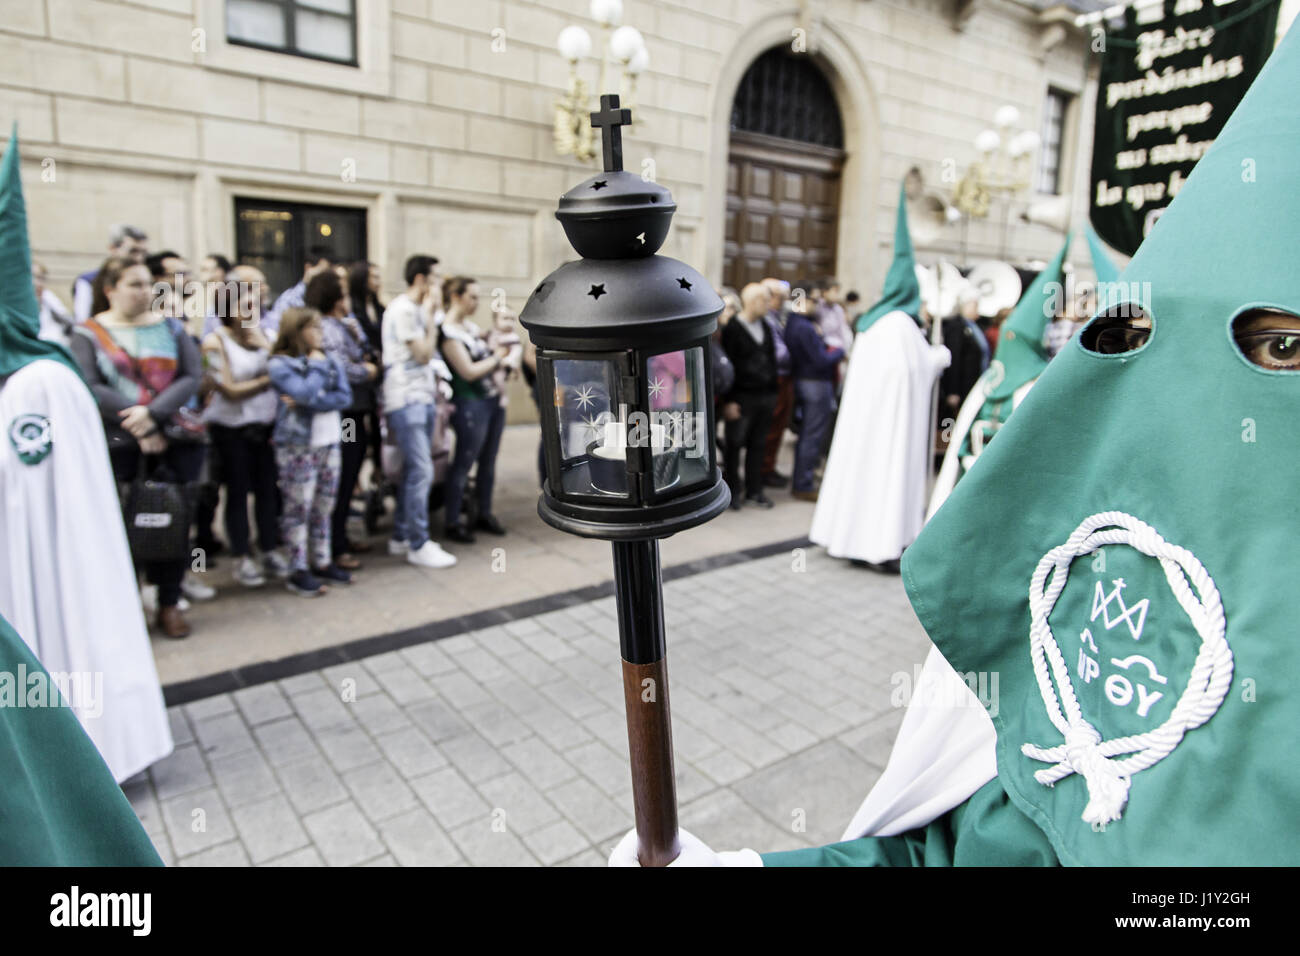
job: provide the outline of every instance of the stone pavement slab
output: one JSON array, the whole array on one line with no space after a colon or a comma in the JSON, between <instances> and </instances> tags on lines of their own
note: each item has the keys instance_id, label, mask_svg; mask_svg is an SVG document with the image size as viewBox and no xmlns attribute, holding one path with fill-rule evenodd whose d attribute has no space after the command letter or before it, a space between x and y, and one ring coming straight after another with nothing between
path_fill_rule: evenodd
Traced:
<instances>
[{"instance_id":1,"label":"stone pavement slab","mask_svg":"<svg viewBox=\"0 0 1300 956\"><path fill-rule=\"evenodd\" d=\"M168 712L179 744L172 755L123 787L164 860L187 865L600 865L633 821L613 600L603 598L172 707ZM669 670L681 825L717 849L788 849L836 841L887 760L903 710L890 704L892 675L922 662L929 646L896 577L879 576L810 548L800 555L780 553L681 576L665 584Z\"/></svg>"}]
</instances>

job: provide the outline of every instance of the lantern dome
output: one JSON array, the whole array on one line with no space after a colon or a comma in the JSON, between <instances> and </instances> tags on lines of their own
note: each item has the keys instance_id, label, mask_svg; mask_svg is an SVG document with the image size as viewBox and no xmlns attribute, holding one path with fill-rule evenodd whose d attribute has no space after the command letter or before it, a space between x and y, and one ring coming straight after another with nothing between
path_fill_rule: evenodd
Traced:
<instances>
[{"instance_id":1,"label":"lantern dome","mask_svg":"<svg viewBox=\"0 0 1300 956\"><path fill-rule=\"evenodd\" d=\"M561 196L556 216L562 224L571 245L583 257L598 259L636 258L652 255L658 251L667 236L676 206L668 189L643 177L620 170L600 172Z\"/></svg>"}]
</instances>

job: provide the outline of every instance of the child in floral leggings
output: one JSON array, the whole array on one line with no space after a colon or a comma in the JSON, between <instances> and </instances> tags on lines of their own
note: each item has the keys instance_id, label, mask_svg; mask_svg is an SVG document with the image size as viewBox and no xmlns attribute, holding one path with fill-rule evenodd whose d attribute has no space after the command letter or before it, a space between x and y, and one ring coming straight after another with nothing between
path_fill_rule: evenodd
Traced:
<instances>
[{"instance_id":1,"label":"child in floral leggings","mask_svg":"<svg viewBox=\"0 0 1300 956\"><path fill-rule=\"evenodd\" d=\"M283 502L282 537L288 550L292 572L286 586L302 596L317 596L326 592L325 581L350 583L351 575L331 562L331 517L339 481L341 425L339 411L351 404L351 389L339 360L323 353L320 314L312 309L289 309L282 315L278 338L267 368L272 382L281 399L272 436Z\"/></svg>"}]
</instances>

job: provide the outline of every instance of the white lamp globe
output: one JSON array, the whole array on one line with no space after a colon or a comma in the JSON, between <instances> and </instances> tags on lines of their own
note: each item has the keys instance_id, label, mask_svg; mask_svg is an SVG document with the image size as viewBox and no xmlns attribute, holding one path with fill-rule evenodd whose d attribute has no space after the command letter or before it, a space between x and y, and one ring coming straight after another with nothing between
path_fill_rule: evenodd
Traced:
<instances>
[{"instance_id":1,"label":"white lamp globe","mask_svg":"<svg viewBox=\"0 0 1300 956\"><path fill-rule=\"evenodd\" d=\"M597 22L606 27L616 25L621 22L623 11L622 0L591 0L590 11L592 18Z\"/></svg>"},{"instance_id":2,"label":"white lamp globe","mask_svg":"<svg viewBox=\"0 0 1300 956\"><path fill-rule=\"evenodd\" d=\"M645 49L644 39L638 29L629 25L624 25L614 31L610 39L610 52L618 60L624 63L629 63L638 50Z\"/></svg>"},{"instance_id":3,"label":"white lamp globe","mask_svg":"<svg viewBox=\"0 0 1300 956\"><path fill-rule=\"evenodd\" d=\"M1040 140L1038 134L1032 131L1025 131L1016 135L1009 144L1009 151L1011 156L1018 159L1031 153L1038 147Z\"/></svg>"},{"instance_id":4,"label":"white lamp globe","mask_svg":"<svg viewBox=\"0 0 1300 956\"><path fill-rule=\"evenodd\" d=\"M648 68L650 58L646 46L641 46L628 63L626 68L628 73L632 76L638 76Z\"/></svg>"},{"instance_id":5,"label":"white lamp globe","mask_svg":"<svg viewBox=\"0 0 1300 956\"><path fill-rule=\"evenodd\" d=\"M589 54L593 43L589 34L582 26L572 25L563 29L559 34L557 40L557 49L564 58L571 62L575 62Z\"/></svg>"},{"instance_id":6,"label":"white lamp globe","mask_svg":"<svg viewBox=\"0 0 1300 956\"><path fill-rule=\"evenodd\" d=\"M986 155L995 152L999 147L1001 143L1001 139L998 133L993 130L984 130L975 138L975 147L981 153Z\"/></svg>"},{"instance_id":7,"label":"white lamp globe","mask_svg":"<svg viewBox=\"0 0 1300 956\"><path fill-rule=\"evenodd\" d=\"M1003 105L996 111L994 119L995 125L1000 128L1005 129L1016 125L1019 121L1020 115L1019 111L1016 107L1009 105Z\"/></svg>"}]
</instances>

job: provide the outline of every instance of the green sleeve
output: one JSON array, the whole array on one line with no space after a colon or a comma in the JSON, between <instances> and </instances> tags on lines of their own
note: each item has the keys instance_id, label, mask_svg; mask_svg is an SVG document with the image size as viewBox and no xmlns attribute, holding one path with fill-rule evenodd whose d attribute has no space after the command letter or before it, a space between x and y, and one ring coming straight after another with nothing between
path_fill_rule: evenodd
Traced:
<instances>
[{"instance_id":1,"label":"green sleeve","mask_svg":"<svg viewBox=\"0 0 1300 956\"><path fill-rule=\"evenodd\" d=\"M996 778L970 797L967 801L925 826L897 836L863 838L821 847L761 855L765 866L791 867L814 866L1056 866L1059 862L1047 838L1039 828L1013 805Z\"/></svg>"},{"instance_id":2,"label":"green sleeve","mask_svg":"<svg viewBox=\"0 0 1300 956\"><path fill-rule=\"evenodd\" d=\"M16 686L17 675L23 674L29 683L34 675L45 673L43 667L5 619L0 616L0 673L10 684L0 709L0 866L162 866L162 862L129 803L73 711L67 706L16 706L14 696L26 690Z\"/></svg>"}]
</instances>

